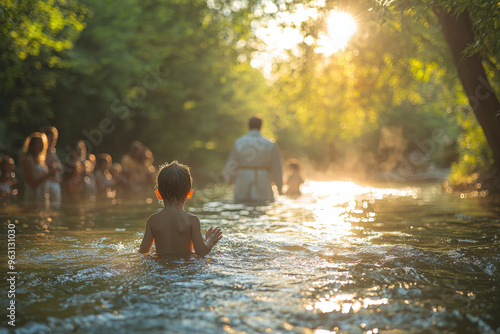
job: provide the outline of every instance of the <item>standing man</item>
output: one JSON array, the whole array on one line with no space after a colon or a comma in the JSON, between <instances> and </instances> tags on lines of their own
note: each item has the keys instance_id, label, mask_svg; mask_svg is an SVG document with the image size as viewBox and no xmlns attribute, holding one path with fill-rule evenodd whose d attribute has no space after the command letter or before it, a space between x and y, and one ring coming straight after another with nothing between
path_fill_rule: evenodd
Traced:
<instances>
[{"instance_id":1,"label":"standing man","mask_svg":"<svg viewBox=\"0 0 500 334\"><path fill-rule=\"evenodd\" d=\"M226 182L235 184L234 191L234 198L235 202L259 202L274 201L274 197L272 187L272 182L277 186L279 194L282 195L282 169L279 151L274 142L268 139L264 138L260 132L262 120L255 116L249 119L249 132L236 140L227 162L225 169Z\"/></svg>"}]
</instances>

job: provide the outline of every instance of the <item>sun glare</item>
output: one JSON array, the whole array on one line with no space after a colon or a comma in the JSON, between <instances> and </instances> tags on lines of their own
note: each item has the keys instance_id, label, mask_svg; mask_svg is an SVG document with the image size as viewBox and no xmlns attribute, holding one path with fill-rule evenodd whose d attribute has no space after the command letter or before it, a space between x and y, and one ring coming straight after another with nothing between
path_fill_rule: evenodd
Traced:
<instances>
[{"instance_id":1,"label":"sun glare","mask_svg":"<svg viewBox=\"0 0 500 334\"><path fill-rule=\"evenodd\" d=\"M340 11L332 11L327 19L327 32L320 33L318 41L318 48L315 50L319 53L323 53L326 57L345 48L350 39L356 31L357 26L355 20L350 14Z\"/></svg>"},{"instance_id":2,"label":"sun glare","mask_svg":"<svg viewBox=\"0 0 500 334\"><path fill-rule=\"evenodd\" d=\"M290 55L299 56L300 52L298 45L303 42L311 46L315 46L315 52L324 54L327 57L345 48L347 44L356 31L356 22L352 16L346 12L335 10L330 12L326 20L326 31L320 33L316 40L311 36L306 36L300 27L303 22L310 21L315 21L319 19L320 13L317 8L301 5L297 5L293 11L278 12L275 19L268 20L261 26L256 27L256 35L262 43L255 43L254 46L256 50L252 55L251 65L256 68L260 68L266 77L270 77L274 63L278 60L283 61L290 59Z\"/></svg>"}]
</instances>

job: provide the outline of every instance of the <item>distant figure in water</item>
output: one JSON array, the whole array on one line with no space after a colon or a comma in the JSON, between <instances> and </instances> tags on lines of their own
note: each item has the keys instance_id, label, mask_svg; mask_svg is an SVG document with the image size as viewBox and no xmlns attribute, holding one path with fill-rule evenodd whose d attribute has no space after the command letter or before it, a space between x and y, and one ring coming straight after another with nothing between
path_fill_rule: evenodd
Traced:
<instances>
[{"instance_id":1,"label":"distant figure in water","mask_svg":"<svg viewBox=\"0 0 500 334\"><path fill-rule=\"evenodd\" d=\"M113 180L113 177L109 170L112 165L112 157L108 154L102 153L98 155L97 160L96 167L94 171L98 193L100 195L105 197L111 189L115 187L115 180Z\"/></svg>"},{"instance_id":2,"label":"distant figure in water","mask_svg":"<svg viewBox=\"0 0 500 334\"><path fill-rule=\"evenodd\" d=\"M175 161L169 164L165 164L160 167L157 177L157 185L156 194L159 200L163 200L164 204L164 208L159 212L154 214L148 219L144 236L139 249L139 253L149 254L151 248L154 241L157 254L175 254L190 253L194 252L199 255L207 254L222 237L222 230L218 227L215 228L211 227L205 232L205 238L202 237L199 217L184 211L184 206L186 199L190 199L193 195L192 184L192 178L189 168Z\"/></svg>"},{"instance_id":3,"label":"distant figure in water","mask_svg":"<svg viewBox=\"0 0 500 334\"><path fill-rule=\"evenodd\" d=\"M56 152L56 146L58 138L58 132L56 128L52 126L45 126L39 130L47 135L48 146L46 158L46 162L47 166L51 166L55 171L54 175L47 180L49 187L50 205L53 207L59 207L61 203L61 193L62 171L62 164Z\"/></svg>"},{"instance_id":4,"label":"distant figure in water","mask_svg":"<svg viewBox=\"0 0 500 334\"><path fill-rule=\"evenodd\" d=\"M84 199L83 198L85 190L85 167L81 160L76 159L72 163L67 165L63 174L63 183L64 197L65 201L72 201Z\"/></svg>"},{"instance_id":5,"label":"distant figure in water","mask_svg":"<svg viewBox=\"0 0 500 334\"><path fill-rule=\"evenodd\" d=\"M154 162L154 157L152 152L150 148L144 146L143 153L142 151L141 161L144 167L144 169L146 177L145 183L144 185L145 189L150 189L150 187L154 186L156 173L156 170L153 164Z\"/></svg>"},{"instance_id":6,"label":"distant figure in water","mask_svg":"<svg viewBox=\"0 0 500 334\"><path fill-rule=\"evenodd\" d=\"M87 148L85 142L82 140L78 140L73 146L73 151L67 155L63 176L63 180L65 200L81 200L87 198L94 200L97 193L97 185L94 170L96 159L93 154L87 154Z\"/></svg>"},{"instance_id":7,"label":"distant figure in water","mask_svg":"<svg viewBox=\"0 0 500 334\"><path fill-rule=\"evenodd\" d=\"M229 156L225 169L226 182L235 184L234 189L234 198L235 202L270 202L274 201L274 196L272 186L272 182L277 186L279 194L281 195L283 182L282 177L282 168L280 154L278 149L274 142L263 137L260 131L262 124L262 120L255 116L249 119L249 132L245 135L237 139Z\"/></svg>"},{"instance_id":8,"label":"distant figure in water","mask_svg":"<svg viewBox=\"0 0 500 334\"><path fill-rule=\"evenodd\" d=\"M34 132L26 139L23 148L24 155L22 159L22 168L25 179L25 202L28 204L35 204L39 207L46 207L50 203L49 186L48 180L55 175L56 171L52 166L47 166L45 161L48 147L47 137L44 133Z\"/></svg>"},{"instance_id":9,"label":"distant figure in water","mask_svg":"<svg viewBox=\"0 0 500 334\"><path fill-rule=\"evenodd\" d=\"M154 184L155 169L152 164L154 160L153 154L149 148L144 146L141 142L136 140L132 142L129 152L124 156L123 156L121 164L123 169L123 173L127 176L131 184L133 184L135 189L139 191L145 190Z\"/></svg>"},{"instance_id":10,"label":"distant figure in water","mask_svg":"<svg viewBox=\"0 0 500 334\"><path fill-rule=\"evenodd\" d=\"M125 177L122 171L122 167L120 163L112 163L111 167L109 169L110 174L112 175L112 179L115 185L114 189L116 189L118 193L125 193L125 194L131 191L134 192L138 191L140 189L136 188L133 184L131 184L127 177Z\"/></svg>"},{"instance_id":11,"label":"distant figure in water","mask_svg":"<svg viewBox=\"0 0 500 334\"><path fill-rule=\"evenodd\" d=\"M284 193L288 196L300 196L301 194L300 187L304 182L301 176L300 175L300 168L297 160L295 159L294 159L290 162L289 167L289 172L288 177L286 182L287 188L286 193Z\"/></svg>"}]
</instances>

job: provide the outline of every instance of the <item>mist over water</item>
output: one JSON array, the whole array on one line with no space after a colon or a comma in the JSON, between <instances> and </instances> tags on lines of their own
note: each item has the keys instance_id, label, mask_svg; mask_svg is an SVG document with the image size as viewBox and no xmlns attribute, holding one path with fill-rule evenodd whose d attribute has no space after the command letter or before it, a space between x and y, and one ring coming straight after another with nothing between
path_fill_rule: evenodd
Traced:
<instances>
[{"instance_id":1,"label":"mist over water","mask_svg":"<svg viewBox=\"0 0 500 334\"><path fill-rule=\"evenodd\" d=\"M136 253L147 217L161 207L141 201L110 205L90 205L32 216L13 210L2 213L2 222L17 221L18 280L16 297L17 307L17 333L109 332L230 333L424 333L498 333L500 326L499 251L500 202L491 197L461 199L457 196L442 194L439 185L429 184L417 187L368 187L340 181L308 182L303 187L303 196L299 198L280 197L272 206L247 206L230 202L230 189L219 187L196 190L196 198L187 209L201 218L203 230L211 226L222 226L225 236L207 257L168 258L146 257ZM2 305L6 305L6 296L2 294Z\"/></svg>"}]
</instances>

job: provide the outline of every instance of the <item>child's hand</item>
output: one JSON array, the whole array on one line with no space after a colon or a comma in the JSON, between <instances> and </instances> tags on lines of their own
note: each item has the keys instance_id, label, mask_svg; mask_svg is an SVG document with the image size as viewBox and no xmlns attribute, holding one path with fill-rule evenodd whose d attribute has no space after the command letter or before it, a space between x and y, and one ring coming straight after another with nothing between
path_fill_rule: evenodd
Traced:
<instances>
[{"instance_id":1,"label":"child's hand","mask_svg":"<svg viewBox=\"0 0 500 334\"><path fill-rule=\"evenodd\" d=\"M210 227L206 232L206 241L210 241L209 240L213 242L212 246L216 244L222 237L222 231L220 227L214 227L216 228Z\"/></svg>"},{"instance_id":2,"label":"child's hand","mask_svg":"<svg viewBox=\"0 0 500 334\"><path fill-rule=\"evenodd\" d=\"M208 240L210 237L212 233L214 228L212 227L208 228L206 231L205 240Z\"/></svg>"},{"instance_id":3,"label":"child's hand","mask_svg":"<svg viewBox=\"0 0 500 334\"><path fill-rule=\"evenodd\" d=\"M209 227L211 228L207 229L206 233L205 240L208 240L216 230L216 229L221 230L219 227L213 228L215 227Z\"/></svg>"}]
</instances>

